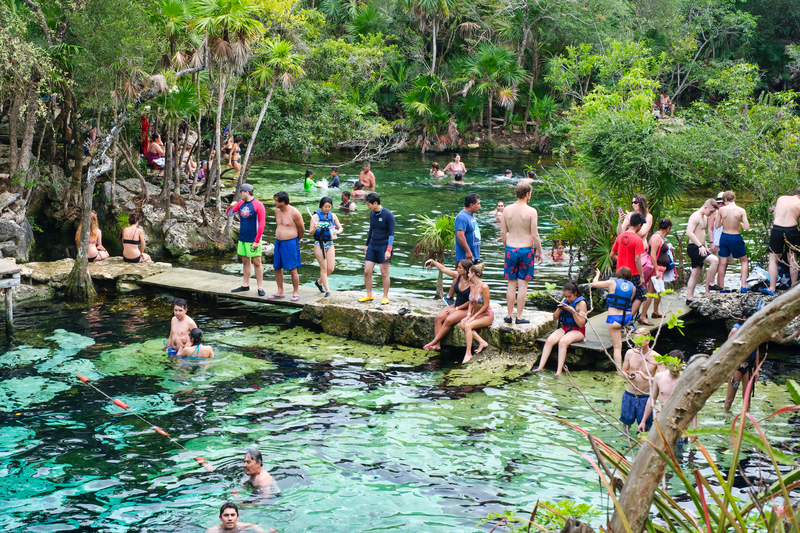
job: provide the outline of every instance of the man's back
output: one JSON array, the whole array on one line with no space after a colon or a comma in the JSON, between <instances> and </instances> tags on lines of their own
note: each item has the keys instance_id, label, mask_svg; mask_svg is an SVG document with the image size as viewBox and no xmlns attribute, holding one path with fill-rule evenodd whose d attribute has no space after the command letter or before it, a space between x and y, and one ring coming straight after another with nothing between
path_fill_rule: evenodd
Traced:
<instances>
[{"instance_id":1,"label":"man's back","mask_svg":"<svg viewBox=\"0 0 800 533\"><path fill-rule=\"evenodd\" d=\"M744 209L734 204L729 204L719 208L719 217L724 233L733 234L739 234L740 232L741 224L746 214Z\"/></svg>"},{"instance_id":2,"label":"man's back","mask_svg":"<svg viewBox=\"0 0 800 533\"><path fill-rule=\"evenodd\" d=\"M612 251L617 254L617 269L623 267L627 267L631 269L633 275L640 275L636 263L636 256L644 254L644 245L642 240L634 231L628 230L617 237L612 247Z\"/></svg>"},{"instance_id":3,"label":"man's back","mask_svg":"<svg viewBox=\"0 0 800 533\"><path fill-rule=\"evenodd\" d=\"M788 227L797 226L800 215L800 198L796 195L780 196L776 202L774 220L774 225Z\"/></svg>"},{"instance_id":4,"label":"man's back","mask_svg":"<svg viewBox=\"0 0 800 533\"><path fill-rule=\"evenodd\" d=\"M504 208L502 220L507 230L506 246L517 248L523 248L532 247L534 243L531 231L532 225L536 222L537 214L536 209L524 204L518 202Z\"/></svg>"},{"instance_id":5,"label":"man's back","mask_svg":"<svg viewBox=\"0 0 800 533\"><path fill-rule=\"evenodd\" d=\"M654 380L658 390L657 404L654 412L658 413L663 405L664 405L673 392L678 380L678 377L673 375L669 369L656 373Z\"/></svg>"}]
</instances>

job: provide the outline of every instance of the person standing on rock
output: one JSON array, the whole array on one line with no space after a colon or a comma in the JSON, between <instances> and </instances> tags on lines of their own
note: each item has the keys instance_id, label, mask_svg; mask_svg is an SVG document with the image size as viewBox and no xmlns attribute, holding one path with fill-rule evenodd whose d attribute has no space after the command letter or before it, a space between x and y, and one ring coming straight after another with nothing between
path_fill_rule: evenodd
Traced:
<instances>
[{"instance_id":1,"label":"person standing on rock","mask_svg":"<svg viewBox=\"0 0 800 533\"><path fill-rule=\"evenodd\" d=\"M706 295L712 290L723 290L717 284L710 285L715 278L719 263L719 259L709 251L706 245L706 238L708 218L714 215L718 209L718 203L713 199L707 199L703 206L691 215L688 222L686 233L691 242L687 245L687 254L690 258L692 270L690 278L687 284L687 290L686 305L690 305L694 300L694 292L705 263L709 264L710 268L706 280Z\"/></svg>"},{"instance_id":2,"label":"person standing on rock","mask_svg":"<svg viewBox=\"0 0 800 533\"><path fill-rule=\"evenodd\" d=\"M475 263L480 262L480 257L481 236L475 215L480 210L480 196L474 193L466 196L464 202L464 207L455 218L455 258L457 262L463 259L468 259Z\"/></svg>"},{"instance_id":3,"label":"person standing on rock","mask_svg":"<svg viewBox=\"0 0 800 533\"><path fill-rule=\"evenodd\" d=\"M258 296L264 296L263 283L263 269L261 259L261 239L265 225L265 209L263 204L253 196L253 186L246 183L240 187L240 199L238 203L232 202L226 212L226 216L232 216L238 212L240 217L240 226L237 251L243 262L243 281L241 286L234 289L230 292L235 293L249 291L251 264L255 269Z\"/></svg>"},{"instance_id":4,"label":"person standing on rock","mask_svg":"<svg viewBox=\"0 0 800 533\"><path fill-rule=\"evenodd\" d=\"M521 318L527 296L527 289L528 281L533 280L534 274L535 262L537 258L540 265L543 261L543 253L537 225L537 211L528 205L532 192L532 186L526 182L521 182L516 185L515 190L517 201L504 209L501 221L501 239L505 247L504 277L508 282L506 297L508 315L504 318L505 322L511 324L515 305L515 292L516 294L516 324L527 324L531 321Z\"/></svg>"},{"instance_id":5,"label":"person standing on rock","mask_svg":"<svg viewBox=\"0 0 800 533\"><path fill-rule=\"evenodd\" d=\"M643 256L645 252L644 244L639 235L642 227L647 221L641 213L633 213L630 218L630 223L627 229L616 238L609 256L612 261L616 262L616 268L628 267L632 274L632 283L636 287L634 301L632 302L631 315L635 317L640 306L646 299L646 281L643 281ZM652 326L645 316L639 319L639 324Z\"/></svg>"},{"instance_id":6,"label":"person standing on rock","mask_svg":"<svg viewBox=\"0 0 800 533\"><path fill-rule=\"evenodd\" d=\"M722 287L721 292L729 292L724 290L724 280L729 257L739 260L741 265L741 292L746 293L748 289L746 284L749 272L746 246L740 230L749 231L750 227L745 209L736 205L735 201L736 197L734 191L726 191L723 195L724 205L719 208L716 219L720 222L723 231L720 237L718 252L719 264L718 286Z\"/></svg>"},{"instance_id":7,"label":"person standing on rock","mask_svg":"<svg viewBox=\"0 0 800 533\"><path fill-rule=\"evenodd\" d=\"M798 218L800 218L800 187L795 189L793 195L782 196L777 199L774 209L774 220L769 242L769 263L768 267L770 288L761 291L773 296L777 286L778 270L778 262L786 251L789 261L791 283L794 287L798 280L798 265L796 250L800 245L800 231L798 231Z\"/></svg>"},{"instance_id":8,"label":"person standing on rock","mask_svg":"<svg viewBox=\"0 0 800 533\"><path fill-rule=\"evenodd\" d=\"M365 198L367 206L370 212L370 225L365 248L365 264L364 277L367 295L357 301L362 302L368 302L373 300L372 289L372 281L375 264L380 264L380 271L382 279L383 295L380 305L385 305L389 303L390 276L389 276L395 229L395 218L392 212L382 206L379 195L375 193L370 193Z\"/></svg>"},{"instance_id":9,"label":"person standing on rock","mask_svg":"<svg viewBox=\"0 0 800 533\"><path fill-rule=\"evenodd\" d=\"M311 217L309 234L314 240L314 253L320 267L320 278L314 282L317 288L322 292L326 298L330 296L329 276L333 273L335 266L335 255L334 238L344 230L335 213L331 212L333 199L326 196L319 201L319 208Z\"/></svg>"},{"instance_id":10,"label":"person standing on rock","mask_svg":"<svg viewBox=\"0 0 800 533\"><path fill-rule=\"evenodd\" d=\"M288 193L282 191L274 195L275 214L277 226L275 236L274 256L273 263L277 288L277 292L269 297L270 300L281 299L285 297L283 282L283 271L288 270L291 276L293 291L292 302L300 301L299 290L299 276L297 270L301 265L300 244L300 238L306 232L302 216L296 208L290 205L290 199Z\"/></svg>"}]
</instances>

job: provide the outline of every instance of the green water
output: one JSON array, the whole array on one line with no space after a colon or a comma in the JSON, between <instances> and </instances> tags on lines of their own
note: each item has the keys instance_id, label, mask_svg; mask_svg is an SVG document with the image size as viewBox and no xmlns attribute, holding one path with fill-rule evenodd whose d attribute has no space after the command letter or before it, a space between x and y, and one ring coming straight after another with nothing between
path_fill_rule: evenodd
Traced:
<instances>
[{"instance_id":1,"label":"green water","mask_svg":"<svg viewBox=\"0 0 800 533\"><path fill-rule=\"evenodd\" d=\"M291 316L268 307L221 301L218 305L191 303L190 311L218 355L209 365L179 365L163 354L171 313L169 294L103 297L88 305L58 303L18 308L16 315L17 334L0 338L0 526L5 531L200 532L217 522L218 507L239 487L244 447L258 446L283 493L269 501L242 505L242 519L285 532L419 531L434 532L475 531L477 520L501 509L530 510L537 499L574 499L604 508L605 502L592 469L564 446L590 452L582 437L542 413L567 419L622 449L626 440L603 420L618 417L622 383L609 373L581 372L575 374L588 403L564 379L556 380L552 374L526 377L492 386L451 386L451 377L461 371L454 354L434 354L396 346L376 347L329 336L287 323ZM136 412L166 430L189 451L181 450L130 414L124 412L74 378L77 372L90 378L107 394L125 401ZM790 400L781 387L767 381L757 387L754 411L759 419ZM796 443L797 424L780 417L767 425L771 439ZM724 426L719 392L700 417L703 427ZM749 474L769 469L757 457L746 457L741 464ZM711 444L715 458L725 463L729 448L721 441ZM684 461L698 464L709 477L700 455L690 448L683 452ZM208 473L192 459L200 454L217 468ZM768 363L767 372L780 381L788 370Z\"/></svg>"}]
</instances>

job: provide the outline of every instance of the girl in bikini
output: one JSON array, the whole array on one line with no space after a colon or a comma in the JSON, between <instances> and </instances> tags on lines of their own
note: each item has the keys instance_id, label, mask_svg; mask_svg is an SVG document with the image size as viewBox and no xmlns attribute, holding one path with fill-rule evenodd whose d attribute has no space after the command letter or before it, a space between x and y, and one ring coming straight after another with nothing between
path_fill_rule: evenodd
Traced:
<instances>
[{"instance_id":1,"label":"girl in bikini","mask_svg":"<svg viewBox=\"0 0 800 533\"><path fill-rule=\"evenodd\" d=\"M228 154L228 168L235 168L235 176L238 176L241 170L240 157L241 149L241 145L243 142L243 138L241 135L237 135L235 138L230 150Z\"/></svg>"},{"instance_id":2,"label":"girl in bikini","mask_svg":"<svg viewBox=\"0 0 800 533\"><path fill-rule=\"evenodd\" d=\"M87 254L87 258L89 262L101 261L110 255L102 245L102 233L99 228L97 216L95 211L91 211L91 218L89 242ZM81 224L79 226L75 237L77 246L80 247Z\"/></svg>"},{"instance_id":3,"label":"girl in bikini","mask_svg":"<svg viewBox=\"0 0 800 533\"><path fill-rule=\"evenodd\" d=\"M194 328L185 336L182 339L184 347L179 350L177 354L180 357L189 360L196 360L214 358L214 354L213 350L210 346L201 344L203 334L202 330L198 328Z\"/></svg>"},{"instance_id":4,"label":"girl in bikini","mask_svg":"<svg viewBox=\"0 0 800 533\"><path fill-rule=\"evenodd\" d=\"M449 292L455 296L455 301L440 311L435 320L434 331L435 335L432 341L424 346L423 350L441 350L441 341L449 332L452 327L466 317L469 306L469 296L471 292L471 283L468 278L468 272L474 263L468 259L463 259L457 263L456 270L451 270L442 264L434 260L430 260L425 263L426 268L434 267L454 279Z\"/></svg>"},{"instance_id":5,"label":"girl in bikini","mask_svg":"<svg viewBox=\"0 0 800 533\"><path fill-rule=\"evenodd\" d=\"M480 353L489 344L478 335L475 330L491 326L494 320L494 313L490 306L490 290L488 285L482 281L483 263L469 267L468 278L472 284L469 297L469 305L467 309L467 316L461 320L460 325L466 336L466 352L462 364L468 363L472 357L472 343L475 339L479 344L475 354Z\"/></svg>"},{"instance_id":6,"label":"girl in bikini","mask_svg":"<svg viewBox=\"0 0 800 533\"><path fill-rule=\"evenodd\" d=\"M143 230L138 226L142 219L142 215L138 213L130 213L129 218L130 226L122 229L123 245L123 261L130 263L135 263L151 261L149 254L144 253L145 245Z\"/></svg>"},{"instance_id":7,"label":"girl in bikini","mask_svg":"<svg viewBox=\"0 0 800 533\"><path fill-rule=\"evenodd\" d=\"M459 154L455 154L453 160L445 167L444 172L451 172L455 173L459 172L465 174L467 170L463 162L461 162L461 158Z\"/></svg>"}]
</instances>

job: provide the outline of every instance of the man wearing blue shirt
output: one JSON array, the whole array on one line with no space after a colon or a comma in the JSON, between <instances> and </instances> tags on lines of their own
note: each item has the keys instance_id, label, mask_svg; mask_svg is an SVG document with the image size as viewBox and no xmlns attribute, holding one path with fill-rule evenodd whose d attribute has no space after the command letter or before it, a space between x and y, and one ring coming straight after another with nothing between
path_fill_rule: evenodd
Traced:
<instances>
[{"instance_id":1,"label":"man wearing blue shirt","mask_svg":"<svg viewBox=\"0 0 800 533\"><path fill-rule=\"evenodd\" d=\"M385 305L389 303L388 295L390 284L389 270L391 259L395 229L395 218L389 210L381 206L379 195L375 193L370 193L365 198L366 204L370 212L370 225L365 248L365 267L364 274L367 296L359 299L359 302L368 302L373 300L372 291L372 276L375 265L379 263L383 289L383 297L380 304Z\"/></svg>"},{"instance_id":2,"label":"man wearing blue shirt","mask_svg":"<svg viewBox=\"0 0 800 533\"><path fill-rule=\"evenodd\" d=\"M472 193L466 196L464 202L465 207L458 214L455 219L455 230L456 234L455 243L455 256L456 262L465 259L472 260L474 264L480 262L480 253L481 235L474 215L480 210L480 195Z\"/></svg>"}]
</instances>

